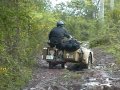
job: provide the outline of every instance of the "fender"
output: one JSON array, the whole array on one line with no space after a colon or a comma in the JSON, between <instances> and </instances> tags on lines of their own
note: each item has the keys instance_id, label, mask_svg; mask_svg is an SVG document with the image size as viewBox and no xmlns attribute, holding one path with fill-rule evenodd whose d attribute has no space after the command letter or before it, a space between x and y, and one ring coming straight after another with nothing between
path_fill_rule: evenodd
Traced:
<instances>
[{"instance_id":1,"label":"fender","mask_svg":"<svg viewBox=\"0 0 120 90\"><path fill-rule=\"evenodd\" d=\"M91 50L83 47L81 47L83 52L83 59L85 63L88 64L88 58L89 58L90 53L92 54ZM92 56L93 56L93 55Z\"/></svg>"}]
</instances>

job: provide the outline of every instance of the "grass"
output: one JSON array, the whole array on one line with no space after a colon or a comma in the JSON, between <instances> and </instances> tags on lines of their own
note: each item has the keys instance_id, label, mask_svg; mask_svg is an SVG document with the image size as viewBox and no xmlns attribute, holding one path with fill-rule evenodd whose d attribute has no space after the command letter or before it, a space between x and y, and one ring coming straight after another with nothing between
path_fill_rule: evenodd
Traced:
<instances>
[{"instance_id":1,"label":"grass","mask_svg":"<svg viewBox=\"0 0 120 90\"><path fill-rule=\"evenodd\" d=\"M119 58L120 54L120 45L116 44L115 44L108 46L106 49L106 50L108 53L112 53L113 55L114 56L115 56L117 64L120 64L120 56Z\"/></svg>"},{"instance_id":2,"label":"grass","mask_svg":"<svg viewBox=\"0 0 120 90\"><path fill-rule=\"evenodd\" d=\"M31 73L33 73L30 71L32 70L26 67L22 67L20 70L16 69L16 71L14 68L10 68L5 72L0 73L0 82L1 80L0 85L0 90L20 90L20 87L21 89L23 85L24 86L28 81L31 77Z\"/></svg>"}]
</instances>

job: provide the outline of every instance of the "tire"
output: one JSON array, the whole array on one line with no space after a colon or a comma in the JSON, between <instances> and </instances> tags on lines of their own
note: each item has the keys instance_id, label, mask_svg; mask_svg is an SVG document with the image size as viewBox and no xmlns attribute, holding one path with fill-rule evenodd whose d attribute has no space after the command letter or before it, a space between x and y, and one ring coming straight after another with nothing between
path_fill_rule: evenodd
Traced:
<instances>
[{"instance_id":1,"label":"tire","mask_svg":"<svg viewBox=\"0 0 120 90\"><path fill-rule=\"evenodd\" d=\"M88 59L87 69L91 69L92 67L92 54L90 52Z\"/></svg>"},{"instance_id":2,"label":"tire","mask_svg":"<svg viewBox=\"0 0 120 90\"><path fill-rule=\"evenodd\" d=\"M65 63L62 63L61 66L62 69L66 68L65 67Z\"/></svg>"},{"instance_id":3,"label":"tire","mask_svg":"<svg viewBox=\"0 0 120 90\"><path fill-rule=\"evenodd\" d=\"M49 64L49 69L53 69L53 65L50 61Z\"/></svg>"}]
</instances>

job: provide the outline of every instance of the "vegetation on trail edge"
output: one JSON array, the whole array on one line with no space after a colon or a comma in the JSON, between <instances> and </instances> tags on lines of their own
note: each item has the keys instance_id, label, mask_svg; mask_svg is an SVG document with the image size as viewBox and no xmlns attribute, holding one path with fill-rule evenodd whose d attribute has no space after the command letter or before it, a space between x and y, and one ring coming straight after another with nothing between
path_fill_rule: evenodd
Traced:
<instances>
[{"instance_id":1,"label":"vegetation on trail edge","mask_svg":"<svg viewBox=\"0 0 120 90\"><path fill-rule=\"evenodd\" d=\"M104 21L101 21L98 17L98 10L97 6L93 5L92 0L70 0L73 2L68 2L68 4L66 4L62 3L58 5L53 9L52 8L49 0L0 0L0 54L0 90L18 90L22 88L31 78L33 68L36 63L36 55L40 53L47 40L49 31L55 26L55 24L58 20L62 20L64 21L66 25L65 26L68 30L72 36L81 41L88 41L90 42L90 46L91 48L96 47L103 47L109 52L116 56L118 58L117 60L119 64L120 62L120 12L119 7L120 9L120 2L116 0L114 2L114 8L111 10L109 2L111 0L105 0L104 7Z\"/></svg>"}]
</instances>

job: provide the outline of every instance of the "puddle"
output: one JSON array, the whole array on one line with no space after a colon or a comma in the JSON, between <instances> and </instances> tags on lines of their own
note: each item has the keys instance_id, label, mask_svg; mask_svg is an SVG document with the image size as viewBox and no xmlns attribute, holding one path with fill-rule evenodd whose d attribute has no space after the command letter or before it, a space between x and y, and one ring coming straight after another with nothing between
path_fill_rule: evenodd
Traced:
<instances>
[{"instance_id":1,"label":"puddle","mask_svg":"<svg viewBox=\"0 0 120 90\"><path fill-rule=\"evenodd\" d=\"M85 76L84 76L85 81L84 79L84 84L82 84L82 87L84 87L80 90L120 90L120 78L114 78L112 77L116 75L111 76L113 75L109 76L111 75L104 70L105 68L106 70L106 66L104 64L100 64L96 66L95 66L92 72L87 73L86 71L87 75L87 77ZM86 80L85 78L86 77ZM116 82L118 83L115 83Z\"/></svg>"},{"instance_id":2,"label":"puddle","mask_svg":"<svg viewBox=\"0 0 120 90\"><path fill-rule=\"evenodd\" d=\"M90 85L85 86L76 84L65 86L47 86L43 88L39 89L34 89L37 90L120 90L120 88L110 85L104 84L101 85L97 84L98 85L94 84L94 86L92 86L93 84L92 82L92 85L88 86Z\"/></svg>"}]
</instances>

